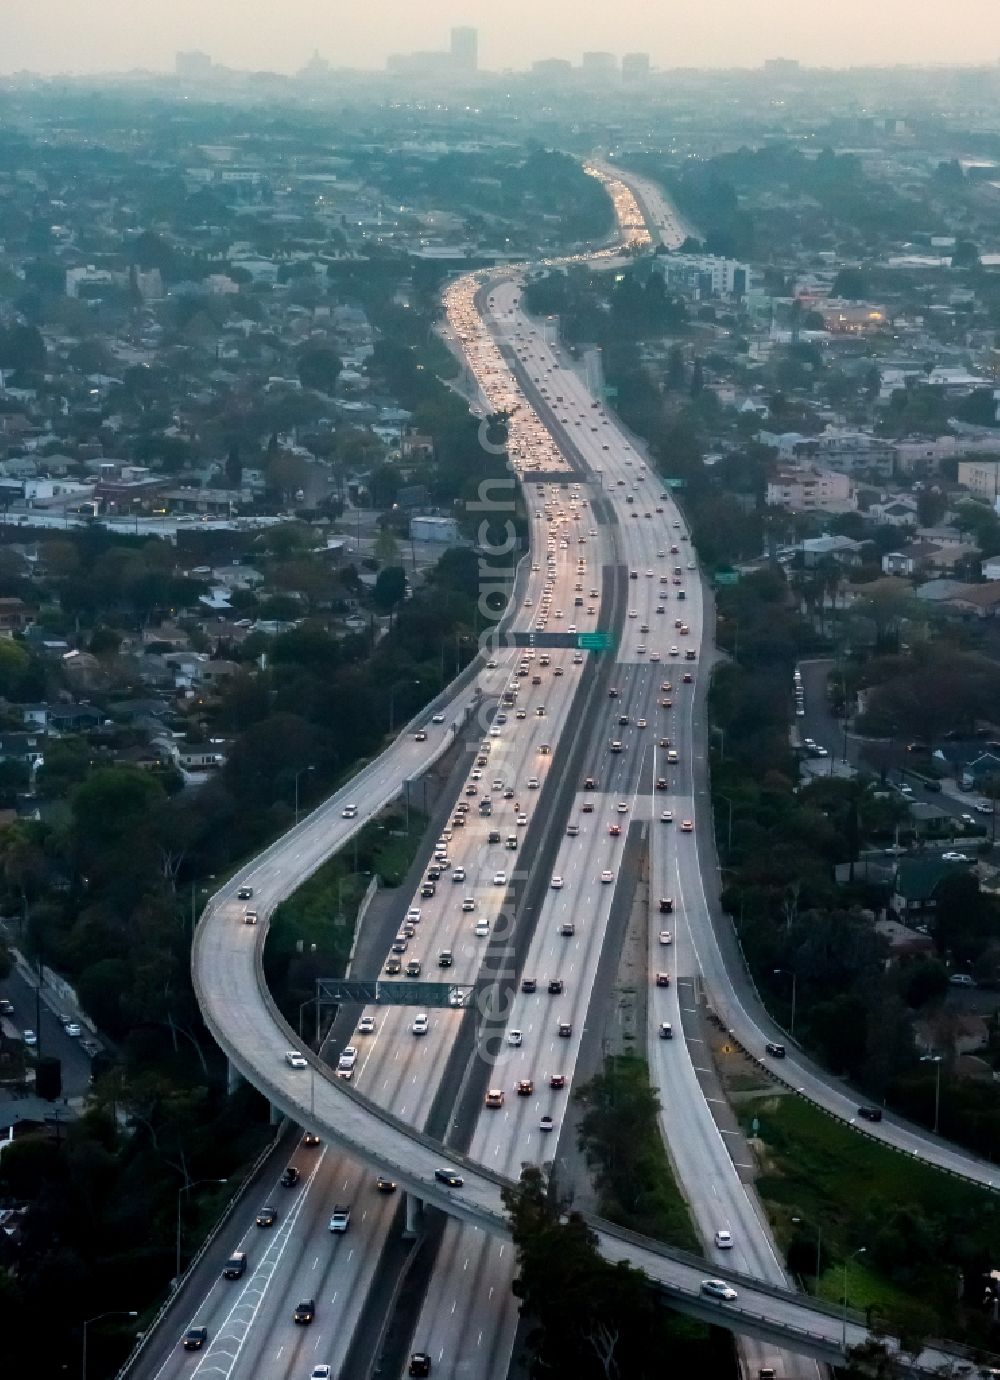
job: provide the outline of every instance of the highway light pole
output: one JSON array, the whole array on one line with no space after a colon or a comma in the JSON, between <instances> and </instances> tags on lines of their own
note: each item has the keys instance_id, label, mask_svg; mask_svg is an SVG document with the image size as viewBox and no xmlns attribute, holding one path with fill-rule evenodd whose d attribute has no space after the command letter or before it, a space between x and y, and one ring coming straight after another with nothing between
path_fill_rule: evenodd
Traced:
<instances>
[{"instance_id":1,"label":"highway light pole","mask_svg":"<svg viewBox=\"0 0 1000 1380\"><path fill-rule=\"evenodd\" d=\"M304 773L315 771L315 766L311 764L298 769L294 774L294 821L297 826L299 819L299 782L300 778Z\"/></svg>"},{"instance_id":2,"label":"highway light pole","mask_svg":"<svg viewBox=\"0 0 1000 1380\"><path fill-rule=\"evenodd\" d=\"M797 975L794 971L776 967L773 971L774 975L784 974L791 977L792 982L791 1005L791 1016L789 1033L792 1038L794 1038L797 1002Z\"/></svg>"},{"instance_id":3,"label":"highway light pole","mask_svg":"<svg viewBox=\"0 0 1000 1380\"><path fill-rule=\"evenodd\" d=\"M942 1055L938 1054L928 1054L920 1057L920 1062L930 1062L935 1064L935 1097L934 1112L933 1133L938 1135L939 1127L939 1120Z\"/></svg>"},{"instance_id":4,"label":"highway light pole","mask_svg":"<svg viewBox=\"0 0 1000 1380\"><path fill-rule=\"evenodd\" d=\"M181 1185L178 1190L177 1197L175 1273L175 1289L180 1282L181 1268L182 1223L181 1216L182 1196L191 1189L206 1184L226 1184L228 1179L224 1178L217 1179L208 1178Z\"/></svg>"},{"instance_id":5,"label":"highway light pole","mask_svg":"<svg viewBox=\"0 0 1000 1380\"><path fill-rule=\"evenodd\" d=\"M845 1258L843 1268L843 1302L842 1325L842 1348L845 1354L847 1349L847 1308L848 1268L853 1259L867 1252L865 1247L861 1247Z\"/></svg>"},{"instance_id":6,"label":"highway light pole","mask_svg":"<svg viewBox=\"0 0 1000 1380\"><path fill-rule=\"evenodd\" d=\"M818 1287L821 1270L821 1251L822 1229L821 1224L818 1224L816 1230L817 1234L816 1239L816 1261L815 1270L816 1292L818 1296ZM797 1217L792 1217L791 1222L796 1225L808 1225L803 1218Z\"/></svg>"},{"instance_id":7,"label":"highway light pole","mask_svg":"<svg viewBox=\"0 0 1000 1380\"><path fill-rule=\"evenodd\" d=\"M731 852L732 844L733 820L733 802L729 797L720 794L719 799L726 803L728 807L727 846L727 854Z\"/></svg>"},{"instance_id":8,"label":"highway light pole","mask_svg":"<svg viewBox=\"0 0 1000 1380\"><path fill-rule=\"evenodd\" d=\"M401 681L393 685L390 691L389 706L389 723L388 730L390 734L394 731L395 705L395 697L398 690L406 688L410 686L417 686L421 683L419 679Z\"/></svg>"},{"instance_id":9,"label":"highway light pole","mask_svg":"<svg viewBox=\"0 0 1000 1380\"><path fill-rule=\"evenodd\" d=\"M88 1328L91 1323L110 1317L128 1317L135 1318L138 1314L136 1310L111 1310L84 1320L82 1326L82 1366L81 1370L82 1380L87 1380L88 1353L87 1355Z\"/></svg>"}]
</instances>

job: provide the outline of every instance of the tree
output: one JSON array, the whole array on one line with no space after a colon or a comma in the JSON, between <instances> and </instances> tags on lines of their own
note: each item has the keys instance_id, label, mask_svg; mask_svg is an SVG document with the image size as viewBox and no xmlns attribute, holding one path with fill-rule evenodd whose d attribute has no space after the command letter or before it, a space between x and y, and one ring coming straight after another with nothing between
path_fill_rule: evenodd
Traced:
<instances>
[{"instance_id":1,"label":"tree","mask_svg":"<svg viewBox=\"0 0 1000 1380\"><path fill-rule=\"evenodd\" d=\"M516 1187L502 1190L518 1258L518 1274L513 1287L528 1327L526 1343L530 1376L555 1380L652 1380L663 1375L663 1355L670 1354L680 1374L686 1369L681 1355L687 1350L671 1326L670 1314L653 1292L643 1273L625 1264L610 1265L598 1255L596 1237L578 1213L566 1210L538 1168L528 1167Z\"/></svg>"},{"instance_id":2,"label":"tree","mask_svg":"<svg viewBox=\"0 0 1000 1380\"><path fill-rule=\"evenodd\" d=\"M341 360L329 346L318 345L308 347L298 354L297 365L298 375L303 387L310 388L325 393L332 392L342 368Z\"/></svg>"},{"instance_id":3,"label":"tree","mask_svg":"<svg viewBox=\"0 0 1000 1380\"><path fill-rule=\"evenodd\" d=\"M399 605L405 597L406 585L405 571L400 566L389 566L379 572L373 593L374 603L381 612L388 612Z\"/></svg>"},{"instance_id":4,"label":"tree","mask_svg":"<svg viewBox=\"0 0 1000 1380\"><path fill-rule=\"evenodd\" d=\"M839 270L835 278L831 291L831 297L852 300L862 300L868 296L868 284L866 276L862 269L855 267L844 267Z\"/></svg>"},{"instance_id":5,"label":"tree","mask_svg":"<svg viewBox=\"0 0 1000 1380\"><path fill-rule=\"evenodd\" d=\"M388 526L382 526L374 542L374 555L385 566L397 565L399 561L399 543Z\"/></svg>"},{"instance_id":6,"label":"tree","mask_svg":"<svg viewBox=\"0 0 1000 1380\"><path fill-rule=\"evenodd\" d=\"M50 1056L42 1056L37 1061L35 1073L35 1089L38 1096L44 1100L55 1101L62 1095L61 1061L57 1058Z\"/></svg>"},{"instance_id":7,"label":"tree","mask_svg":"<svg viewBox=\"0 0 1000 1380\"><path fill-rule=\"evenodd\" d=\"M27 374L44 372L47 360L47 352L43 338L37 327L17 324L5 332L0 330L0 369L8 369Z\"/></svg>"},{"instance_id":8,"label":"tree","mask_svg":"<svg viewBox=\"0 0 1000 1380\"><path fill-rule=\"evenodd\" d=\"M243 468L238 445L234 443L228 450L225 468L226 479L231 488L239 488L242 481Z\"/></svg>"},{"instance_id":9,"label":"tree","mask_svg":"<svg viewBox=\"0 0 1000 1380\"><path fill-rule=\"evenodd\" d=\"M674 392L683 390L686 380L683 347L673 343L668 352L664 382L664 389Z\"/></svg>"}]
</instances>

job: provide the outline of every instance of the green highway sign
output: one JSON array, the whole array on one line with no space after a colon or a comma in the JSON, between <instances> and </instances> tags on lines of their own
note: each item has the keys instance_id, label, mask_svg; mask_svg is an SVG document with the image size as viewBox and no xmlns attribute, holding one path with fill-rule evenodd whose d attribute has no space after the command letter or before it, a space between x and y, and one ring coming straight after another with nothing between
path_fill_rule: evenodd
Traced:
<instances>
[{"instance_id":1,"label":"green highway sign","mask_svg":"<svg viewBox=\"0 0 1000 1380\"><path fill-rule=\"evenodd\" d=\"M475 996L475 986L468 983L454 983L408 979L393 980L377 979L361 980L335 979L317 979L317 999L323 1002L343 1003L348 1002L379 1005L418 1006L433 1008L464 1008L471 1005Z\"/></svg>"},{"instance_id":2,"label":"green highway sign","mask_svg":"<svg viewBox=\"0 0 1000 1380\"><path fill-rule=\"evenodd\" d=\"M603 651L611 650L614 644L612 635L607 632L593 632L589 633L577 633L576 638L576 645L580 650Z\"/></svg>"}]
</instances>

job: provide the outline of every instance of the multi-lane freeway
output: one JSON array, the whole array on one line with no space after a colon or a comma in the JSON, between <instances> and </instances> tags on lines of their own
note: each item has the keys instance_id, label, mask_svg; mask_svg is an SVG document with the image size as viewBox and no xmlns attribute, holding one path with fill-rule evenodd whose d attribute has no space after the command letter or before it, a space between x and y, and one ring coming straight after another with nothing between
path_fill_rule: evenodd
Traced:
<instances>
[{"instance_id":1,"label":"multi-lane freeway","mask_svg":"<svg viewBox=\"0 0 1000 1380\"><path fill-rule=\"evenodd\" d=\"M526 631L592 630L625 599L613 672L595 705L593 663L566 648L542 655L502 653L447 704L442 724L430 710L350 785L274 845L214 899L198 928L192 964L196 988L209 1026L237 1069L324 1143L297 1151L298 1184L272 1190L278 1218L271 1228L248 1224L237 1241L251 1260L244 1280L216 1284L191 1312L210 1332L201 1354L148 1348L145 1373L171 1376L307 1375L314 1364L342 1365L387 1235L396 1199L375 1187L374 1169L452 1216L413 1340L449 1375L506 1374L515 1317L509 1290L513 1262L499 1203L499 1178L515 1178L521 1163L554 1158L628 829L642 831L650 842L652 891L675 899L670 962L651 949L650 1059L671 1117L670 1149L704 1238L731 1230L735 1247L712 1262L715 1274L729 1261L739 1278L737 1300L722 1306L700 1295L705 1267L604 1230L601 1239L611 1257L634 1259L698 1316L727 1314L742 1333L764 1338L763 1358L782 1338L812 1355L831 1356L864 1330L790 1294L766 1230L744 1190L705 1106L684 1040L658 1041L659 1021L677 1019L678 978L701 973L730 1021L744 1012L749 1048L763 1043L760 1016L729 979L703 884L699 753L704 753L698 673L705 648L701 592L680 517L626 437L520 309L518 285L495 278L476 306L474 283L457 284L449 293L449 313L488 409L516 404L509 449L521 473L534 531L533 558L515 595L517 626ZM427 1013L426 1033L418 1033L412 1008L366 1010L375 1027L351 1041L358 1052L349 1083L312 1056L293 1069L284 1056L298 1046L268 999L259 962L263 928L244 925L237 889L251 885L262 917L447 746L462 719L515 685L520 693L501 719L481 718L483 767L469 767L465 821L440 840L448 861L433 896L418 898L401 958L433 977L442 949L453 955L447 978L472 980L486 955L510 953L509 917L531 937L520 971L510 971L511 1005L495 1034L486 1087L492 1092L473 1130L461 1188L440 1183L434 1173L450 1161L422 1132L463 1015L446 1009ZM547 810L570 754L579 776L561 807L562 845L548 844L539 863L550 871L535 915L518 912L513 876L527 840L553 825ZM295 1328L291 1312L302 1298L317 1299L317 1317L308 1329ZM352 1207L348 1231L328 1230L335 1203ZM672 984L656 988L654 973L666 966ZM479 816L481 797L491 798L495 814Z\"/></svg>"}]
</instances>

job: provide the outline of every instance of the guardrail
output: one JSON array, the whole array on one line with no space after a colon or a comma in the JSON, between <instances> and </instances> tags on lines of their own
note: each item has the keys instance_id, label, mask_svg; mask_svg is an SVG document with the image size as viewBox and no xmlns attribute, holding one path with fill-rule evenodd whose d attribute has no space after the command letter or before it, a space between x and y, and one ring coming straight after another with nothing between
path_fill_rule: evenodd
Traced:
<instances>
[{"instance_id":1,"label":"guardrail","mask_svg":"<svg viewBox=\"0 0 1000 1380\"><path fill-rule=\"evenodd\" d=\"M266 1161L279 1145L283 1133L279 1128L269 1145L265 1146L249 1168L236 1192L231 1196L223 1210L171 1291L137 1341L132 1351L116 1374L113 1380L124 1380L140 1359L159 1326L181 1298L183 1291L207 1252L227 1224L246 1192L249 1185Z\"/></svg>"}]
</instances>

